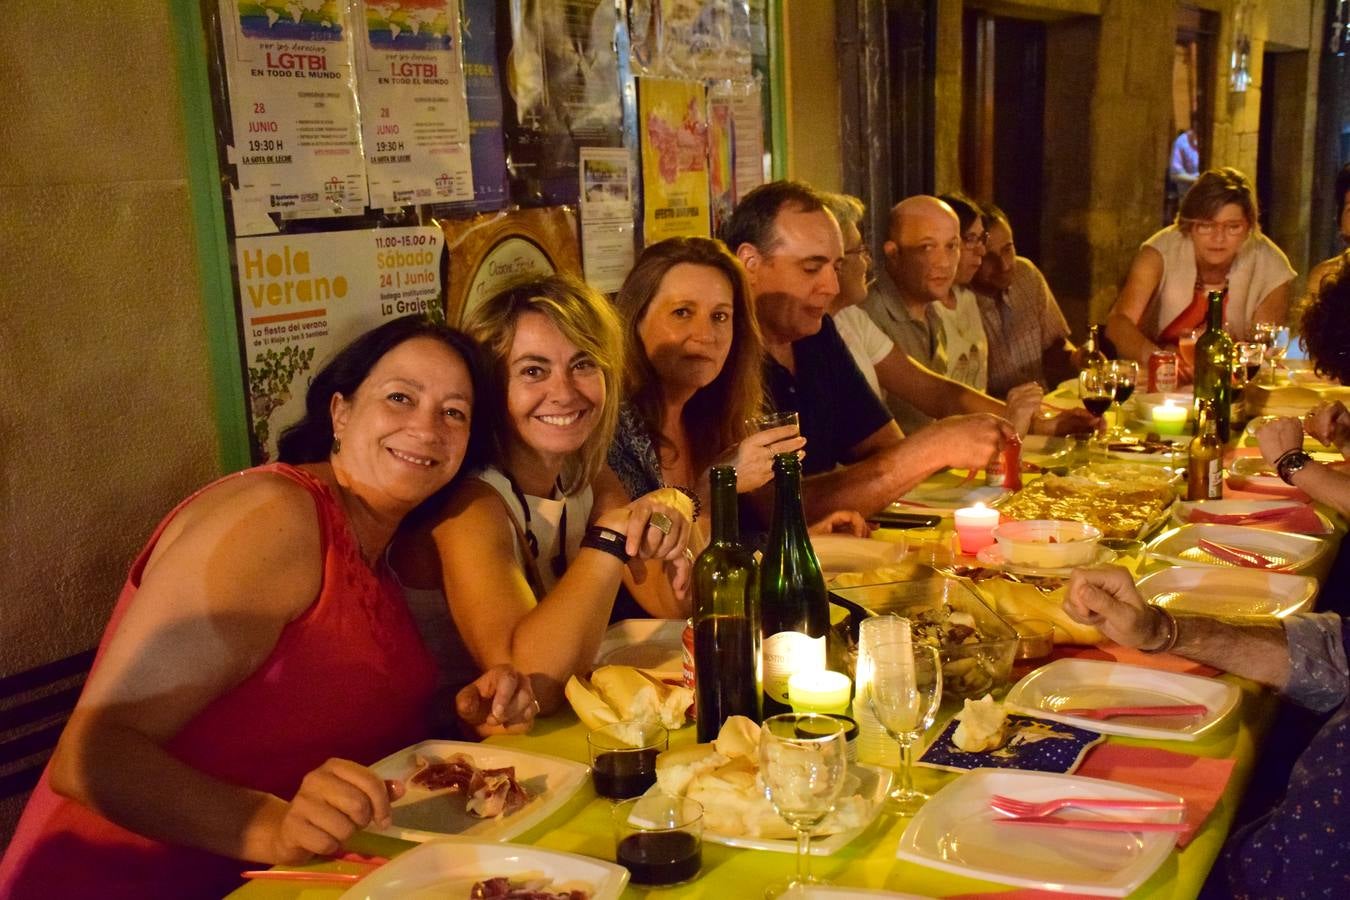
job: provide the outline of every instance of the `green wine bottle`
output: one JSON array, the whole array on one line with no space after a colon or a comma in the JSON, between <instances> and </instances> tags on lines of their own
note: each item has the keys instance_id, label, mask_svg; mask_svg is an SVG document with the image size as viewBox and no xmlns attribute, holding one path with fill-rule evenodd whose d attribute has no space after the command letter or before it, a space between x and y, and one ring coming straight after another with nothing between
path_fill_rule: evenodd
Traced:
<instances>
[{"instance_id":1,"label":"green wine bottle","mask_svg":"<svg viewBox=\"0 0 1350 900\"><path fill-rule=\"evenodd\" d=\"M1202 402L1212 403L1212 413L1220 441L1226 444L1230 437L1231 400L1230 396L1234 345L1231 337L1225 331L1223 325L1225 290L1208 292L1208 329L1197 341L1195 347L1194 400L1197 423Z\"/></svg>"},{"instance_id":2,"label":"green wine bottle","mask_svg":"<svg viewBox=\"0 0 1350 900\"><path fill-rule=\"evenodd\" d=\"M768 541L761 565L761 600L764 712L766 716L787 710L788 679L793 672L824 670L826 666L829 619L828 597L822 572L809 538L801 497L801 464L795 453L776 455L773 465L776 498Z\"/></svg>"},{"instance_id":3,"label":"green wine bottle","mask_svg":"<svg viewBox=\"0 0 1350 900\"><path fill-rule=\"evenodd\" d=\"M714 741L727 717L740 714L760 723L762 682L759 607L759 568L752 553L739 542L737 481L734 467L717 465L711 469L712 541L694 562L693 579L695 607L694 624L694 644L697 738L701 744Z\"/></svg>"}]
</instances>

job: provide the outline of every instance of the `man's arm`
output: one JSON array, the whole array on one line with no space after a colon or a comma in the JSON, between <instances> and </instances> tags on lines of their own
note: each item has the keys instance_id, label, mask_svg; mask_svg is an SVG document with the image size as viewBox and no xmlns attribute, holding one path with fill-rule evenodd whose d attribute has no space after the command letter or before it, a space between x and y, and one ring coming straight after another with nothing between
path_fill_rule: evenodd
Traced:
<instances>
[{"instance_id":1,"label":"man's arm","mask_svg":"<svg viewBox=\"0 0 1350 900\"><path fill-rule=\"evenodd\" d=\"M936 419L962 414L983 413L1000 416L1005 414L1005 404L964 384L936 373L911 358L897 345L875 368L879 382L886 391L911 404L925 414Z\"/></svg>"},{"instance_id":2,"label":"man's arm","mask_svg":"<svg viewBox=\"0 0 1350 900\"><path fill-rule=\"evenodd\" d=\"M849 464L807 478L802 489L808 521L815 521L839 509L855 510L866 516L874 514L934 473L946 467L974 469L981 468L1016 434L1007 422L994 416L974 415L947 418L928 426L911 436L902 437L899 427L891 420L851 449Z\"/></svg>"}]
</instances>

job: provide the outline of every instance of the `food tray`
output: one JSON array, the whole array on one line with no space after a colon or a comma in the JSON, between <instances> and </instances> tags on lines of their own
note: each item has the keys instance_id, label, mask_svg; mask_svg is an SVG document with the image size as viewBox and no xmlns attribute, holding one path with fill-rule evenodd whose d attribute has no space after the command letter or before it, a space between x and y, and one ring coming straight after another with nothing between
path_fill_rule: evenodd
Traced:
<instances>
[{"instance_id":1,"label":"food tray","mask_svg":"<svg viewBox=\"0 0 1350 900\"><path fill-rule=\"evenodd\" d=\"M944 680L944 695L959 698L978 697L1007 685L1018 642L1018 635L1014 628L985 603L968 580L934 574L911 581L833 589L832 594L839 600L862 607L871 614L893 613L917 621L945 620L945 607L949 606L953 612L967 613L974 621L979 640L958 644L940 637L930 641L938 646L943 660Z\"/></svg>"}]
</instances>

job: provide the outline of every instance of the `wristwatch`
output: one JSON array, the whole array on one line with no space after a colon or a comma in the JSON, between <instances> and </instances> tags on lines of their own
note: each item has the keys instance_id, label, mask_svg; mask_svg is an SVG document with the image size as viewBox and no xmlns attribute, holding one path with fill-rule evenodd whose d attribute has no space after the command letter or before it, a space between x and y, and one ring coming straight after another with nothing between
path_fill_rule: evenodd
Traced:
<instances>
[{"instance_id":1,"label":"wristwatch","mask_svg":"<svg viewBox=\"0 0 1350 900\"><path fill-rule=\"evenodd\" d=\"M1293 449L1284 454L1276 461L1276 469L1282 481L1292 486L1294 474L1306 466L1313 459L1310 455L1301 449Z\"/></svg>"}]
</instances>

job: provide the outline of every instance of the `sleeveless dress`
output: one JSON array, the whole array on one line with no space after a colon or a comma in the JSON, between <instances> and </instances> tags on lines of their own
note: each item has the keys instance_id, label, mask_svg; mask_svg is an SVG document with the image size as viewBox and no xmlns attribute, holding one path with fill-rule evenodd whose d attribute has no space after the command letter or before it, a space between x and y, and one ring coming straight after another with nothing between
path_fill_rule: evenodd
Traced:
<instances>
[{"instance_id":1,"label":"sleeveless dress","mask_svg":"<svg viewBox=\"0 0 1350 900\"><path fill-rule=\"evenodd\" d=\"M305 775L333 756L370 764L426 736L427 705L434 688L436 670L391 576L366 566L338 498L316 477L290 465L274 464L228 476L254 478L260 471L286 477L304 487L312 494L320 525L323 577L318 597L298 618L284 626L272 651L262 665L235 688L213 700L163 747L167 752L210 777L290 799ZM221 897L239 885L245 863L203 851L152 840L118 826L79 803L56 794L49 785L50 765L32 794L0 866L0 899ZM94 668L136 594L148 558L169 521L208 486L183 502L162 521L132 567L104 635Z\"/></svg>"}]
</instances>

